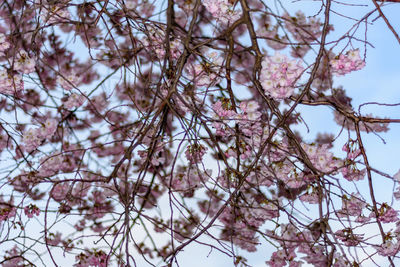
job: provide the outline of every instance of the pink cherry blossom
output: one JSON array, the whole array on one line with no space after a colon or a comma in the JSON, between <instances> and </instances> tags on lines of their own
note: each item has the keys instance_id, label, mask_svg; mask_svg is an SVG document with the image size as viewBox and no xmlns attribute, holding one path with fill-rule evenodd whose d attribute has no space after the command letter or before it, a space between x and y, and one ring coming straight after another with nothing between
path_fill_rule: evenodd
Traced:
<instances>
[{"instance_id":1,"label":"pink cherry blossom","mask_svg":"<svg viewBox=\"0 0 400 267\"><path fill-rule=\"evenodd\" d=\"M25 216L26 214L28 218L33 218L33 216L39 216L40 212L39 208L35 205L31 204L27 206L24 209Z\"/></svg>"},{"instance_id":2,"label":"pink cherry blossom","mask_svg":"<svg viewBox=\"0 0 400 267\"><path fill-rule=\"evenodd\" d=\"M31 128L24 132L23 139L24 146L26 150L26 151L30 152L37 148L42 142L42 133L41 129L33 129Z\"/></svg>"},{"instance_id":3,"label":"pink cherry blossom","mask_svg":"<svg viewBox=\"0 0 400 267\"><path fill-rule=\"evenodd\" d=\"M293 95L296 81L299 79L303 71L303 68L300 63L290 59L284 55L277 53L273 57L266 56L262 63L262 68L261 72L260 77L261 84L268 95L269 95L273 98L278 100L287 98Z\"/></svg>"},{"instance_id":4,"label":"pink cherry blossom","mask_svg":"<svg viewBox=\"0 0 400 267\"><path fill-rule=\"evenodd\" d=\"M17 209L14 206L12 201L6 202L4 200L2 196L0 194L0 224L1 222L1 221L5 221L16 216Z\"/></svg>"},{"instance_id":5,"label":"pink cherry blossom","mask_svg":"<svg viewBox=\"0 0 400 267\"><path fill-rule=\"evenodd\" d=\"M51 138L56 131L57 129L57 124L58 124L57 120L50 118L45 121L43 130L42 131L42 136L47 139Z\"/></svg>"},{"instance_id":6,"label":"pink cherry blossom","mask_svg":"<svg viewBox=\"0 0 400 267\"><path fill-rule=\"evenodd\" d=\"M379 212L380 212L378 220L385 223L395 222L398 221L398 212L392 208L384 204L381 208Z\"/></svg>"},{"instance_id":7,"label":"pink cherry blossom","mask_svg":"<svg viewBox=\"0 0 400 267\"><path fill-rule=\"evenodd\" d=\"M69 72L71 73L64 73L63 76L59 75L58 77L57 75L57 84L58 82L60 86L66 90L70 91L74 88L75 88L80 84L81 80L81 79L78 74L73 71Z\"/></svg>"},{"instance_id":8,"label":"pink cherry blossom","mask_svg":"<svg viewBox=\"0 0 400 267\"><path fill-rule=\"evenodd\" d=\"M332 70L332 73L338 76L341 76L353 71L356 71L361 69L365 66L365 62L360 58L359 51L358 49L354 50L351 50L346 53L346 55L342 54L335 58L330 61L331 66Z\"/></svg>"},{"instance_id":9,"label":"pink cherry blossom","mask_svg":"<svg viewBox=\"0 0 400 267\"><path fill-rule=\"evenodd\" d=\"M185 153L187 160L191 163L196 163L201 162L203 157L207 150L207 147L201 146L203 145L194 144L188 146Z\"/></svg>"},{"instance_id":10,"label":"pink cherry blossom","mask_svg":"<svg viewBox=\"0 0 400 267\"><path fill-rule=\"evenodd\" d=\"M14 69L23 73L26 74L33 72L35 70L35 66L36 64L34 60L34 59L31 58L26 51L22 50L17 55L14 62Z\"/></svg>"},{"instance_id":11,"label":"pink cherry blossom","mask_svg":"<svg viewBox=\"0 0 400 267\"><path fill-rule=\"evenodd\" d=\"M389 240L388 240L381 245L382 246L377 247L377 252L378 250L379 255L384 256L395 256L400 250L400 243L398 242L393 242Z\"/></svg>"},{"instance_id":12,"label":"pink cherry blossom","mask_svg":"<svg viewBox=\"0 0 400 267\"><path fill-rule=\"evenodd\" d=\"M233 22L239 19L240 17L240 13L239 11L235 11L234 8L231 3L227 0L204 0L203 4L216 20L219 21L224 24L228 24Z\"/></svg>"},{"instance_id":13,"label":"pink cherry blossom","mask_svg":"<svg viewBox=\"0 0 400 267\"><path fill-rule=\"evenodd\" d=\"M7 41L6 36L2 33L0 33L0 51L2 52L6 50L10 47L10 43Z\"/></svg>"},{"instance_id":14,"label":"pink cherry blossom","mask_svg":"<svg viewBox=\"0 0 400 267\"><path fill-rule=\"evenodd\" d=\"M24 88L24 83L20 74L16 73L11 73L10 71L4 70L0 70L0 93L4 94L13 95L17 94L23 90Z\"/></svg>"},{"instance_id":15,"label":"pink cherry blossom","mask_svg":"<svg viewBox=\"0 0 400 267\"><path fill-rule=\"evenodd\" d=\"M66 102L64 102L64 104L65 108L70 110L73 109L77 108L81 106L82 106L86 99L83 95L72 93L68 98Z\"/></svg>"}]
</instances>

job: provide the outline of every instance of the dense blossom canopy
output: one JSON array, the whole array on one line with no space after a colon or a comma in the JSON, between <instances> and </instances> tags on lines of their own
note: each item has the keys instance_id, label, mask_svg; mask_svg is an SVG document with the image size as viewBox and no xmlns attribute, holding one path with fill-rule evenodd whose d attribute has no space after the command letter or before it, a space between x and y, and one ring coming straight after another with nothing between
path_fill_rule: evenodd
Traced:
<instances>
[{"instance_id":1,"label":"dense blossom canopy","mask_svg":"<svg viewBox=\"0 0 400 267\"><path fill-rule=\"evenodd\" d=\"M0 153L1 158L0 209L0 266L180 266L180 256L193 246L206 247L210 252L229 259L233 266L252 266L252 256L259 254L267 266L363 266L378 261L394 267L400 250L400 222L397 207L400 196L400 172L395 175L371 167L363 138L368 134L380 135L400 120L363 114L352 106L352 100L334 79L364 69L369 41L355 36L379 14L395 38L400 39L382 11L382 3L373 0L373 11L359 19L353 19L353 28L337 40L328 40L336 26L331 24L332 5L347 6L333 0L321 0L316 15L286 10L284 1L240 0L180 0L176 1L106 0L88 1L72 0L2 0L0 4ZM314 123L302 117L302 107L328 107L340 130L306 138L296 127ZM384 179L393 185L393 203L382 202L375 194L373 179ZM271 253L260 252L266 246Z\"/></svg>"}]
</instances>

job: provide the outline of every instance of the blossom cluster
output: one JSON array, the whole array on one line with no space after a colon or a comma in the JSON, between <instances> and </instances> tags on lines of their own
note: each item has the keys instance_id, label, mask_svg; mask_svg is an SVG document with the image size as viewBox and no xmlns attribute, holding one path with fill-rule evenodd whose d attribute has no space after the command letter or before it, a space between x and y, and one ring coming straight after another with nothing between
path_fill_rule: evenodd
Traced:
<instances>
[{"instance_id":1,"label":"blossom cluster","mask_svg":"<svg viewBox=\"0 0 400 267\"><path fill-rule=\"evenodd\" d=\"M190 63L186 66L187 78L193 82L193 84L198 87L206 87L214 85L220 81L220 76L222 73L222 69L223 57L219 56L217 52L211 52L207 53L204 53L203 62L197 63L196 64Z\"/></svg>"},{"instance_id":2,"label":"blossom cluster","mask_svg":"<svg viewBox=\"0 0 400 267\"><path fill-rule=\"evenodd\" d=\"M51 138L55 132L57 128L58 123L57 120L51 118L46 120L43 126L44 127L33 129L35 128L31 128L24 132L23 137L23 141L24 147L27 152L30 152L36 149L43 141L43 140Z\"/></svg>"},{"instance_id":3,"label":"blossom cluster","mask_svg":"<svg viewBox=\"0 0 400 267\"><path fill-rule=\"evenodd\" d=\"M155 53L158 59L163 59L166 55L166 43L165 30L155 27L148 26L148 35L143 41L143 46L150 51ZM175 38L170 40L170 55L172 59L178 59L182 53L183 47L181 40L179 38Z\"/></svg>"},{"instance_id":4,"label":"blossom cluster","mask_svg":"<svg viewBox=\"0 0 400 267\"><path fill-rule=\"evenodd\" d=\"M366 168L359 170L354 160L361 155L361 151L358 147L356 142L352 140L350 140L343 146L342 150L348 153L345 161L345 165L341 170L343 177L349 181L357 181L362 180L365 176L366 172Z\"/></svg>"},{"instance_id":5,"label":"blossom cluster","mask_svg":"<svg viewBox=\"0 0 400 267\"><path fill-rule=\"evenodd\" d=\"M18 246L15 245L14 247L6 251L5 256L4 258L9 260L6 260L2 263L2 267L9 267L24 266L24 258L22 257L23 253L18 247Z\"/></svg>"},{"instance_id":6,"label":"blossom cluster","mask_svg":"<svg viewBox=\"0 0 400 267\"><path fill-rule=\"evenodd\" d=\"M71 15L67 8L65 8L65 5L61 4L52 4L41 8L43 9L42 10L41 14L40 12L40 17L44 23L48 24L52 24L66 22L70 19Z\"/></svg>"},{"instance_id":7,"label":"blossom cluster","mask_svg":"<svg viewBox=\"0 0 400 267\"><path fill-rule=\"evenodd\" d=\"M22 73L27 74L33 72L35 69L36 62L30 57L29 56L27 52L23 50L21 50L17 55L14 62L14 70L18 71Z\"/></svg>"},{"instance_id":8,"label":"blossom cluster","mask_svg":"<svg viewBox=\"0 0 400 267\"><path fill-rule=\"evenodd\" d=\"M188 146L185 152L185 155L188 161L192 164L194 164L202 161L202 159L207 150L207 147L198 144L194 144Z\"/></svg>"},{"instance_id":9,"label":"blossom cluster","mask_svg":"<svg viewBox=\"0 0 400 267\"><path fill-rule=\"evenodd\" d=\"M397 220L396 224L396 228L392 231L394 232L389 232L385 237L385 239L383 243L379 245L374 246L379 255L384 256L396 256L400 251L400 224Z\"/></svg>"},{"instance_id":10,"label":"blossom cluster","mask_svg":"<svg viewBox=\"0 0 400 267\"><path fill-rule=\"evenodd\" d=\"M394 242L390 240L386 240L381 246L377 246L377 251L379 255L384 256L394 256L399 253L400 249L400 242Z\"/></svg>"},{"instance_id":11,"label":"blossom cluster","mask_svg":"<svg viewBox=\"0 0 400 267\"><path fill-rule=\"evenodd\" d=\"M285 13L283 17L285 18L285 27L292 35L297 41L301 42L305 41L310 42L316 41L320 37L322 33L321 28L322 24L319 18L315 17L311 17L307 19L305 15L302 11L297 11L294 16L291 17L288 13Z\"/></svg>"},{"instance_id":12,"label":"blossom cluster","mask_svg":"<svg viewBox=\"0 0 400 267\"><path fill-rule=\"evenodd\" d=\"M333 153L329 151L328 145L317 145L302 143L303 148L307 154L312 164L320 171L328 173L333 172L338 169L340 165L340 161L334 158Z\"/></svg>"},{"instance_id":13,"label":"blossom cluster","mask_svg":"<svg viewBox=\"0 0 400 267\"><path fill-rule=\"evenodd\" d=\"M158 166L163 164L164 162L165 164L165 156L163 153L164 149L163 145L159 145L152 150L149 148L146 150L140 150L137 152L140 158L141 165L142 164L146 164L147 160L148 161L154 166Z\"/></svg>"},{"instance_id":14,"label":"blossom cluster","mask_svg":"<svg viewBox=\"0 0 400 267\"><path fill-rule=\"evenodd\" d=\"M353 228L344 228L346 229L342 229L335 232L335 236L347 246L357 246L363 239L364 234L355 234L352 229Z\"/></svg>"},{"instance_id":15,"label":"blossom cluster","mask_svg":"<svg viewBox=\"0 0 400 267\"><path fill-rule=\"evenodd\" d=\"M261 204L254 203L255 205L247 208L246 205L240 208L226 207L218 219L225 225L225 230L221 234L221 239L226 240L230 240L234 244L250 252L256 251L256 247L259 243L258 238L255 231L267 221L279 216L279 211L277 203L265 201L265 204Z\"/></svg>"},{"instance_id":16,"label":"blossom cluster","mask_svg":"<svg viewBox=\"0 0 400 267\"><path fill-rule=\"evenodd\" d=\"M294 16L290 16L287 12L283 15L284 21L284 25L285 29L289 32L294 39L299 42L299 45L295 45L291 46L292 49L291 54L293 57L300 58L304 57L307 52L311 50L311 46L309 44L315 43L322 34L322 24L319 18L314 16L307 18L302 11L297 11Z\"/></svg>"},{"instance_id":17,"label":"blossom cluster","mask_svg":"<svg viewBox=\"0 0 400 267\"><path fill-rule=\"evenodd\" d=\"M378 220L384 223L398 222L398 212L387 204L388 203L383 203L379 209L378 212ZM370 216L373 217L377 216L376 215L375 212L371 212Z\"/></svg>"},{"instance_id":18,"label":"blossom cluster","mask_svg":"<svg viewBox=\"0 0 400 267\"><path fill-rule=\"evenodd\" d=\"M70 91L74 88L78 86L81 81L81 78L73 71L72 71L68 73L63 75L63 76L58 75L57 78L57 84L58 82L63 89Z\"/></svg>"},{"instance_id":19,"label":"blossom cluster","mask_svg":"<svg viewBox=\"0 0 400 267\"><path fill-rule=\"evenodd\" d=\"M6 37L3 33L0 33L0 52L4 52L6 50L10 47L10 43L8 41Z\"/></svg>"},{"instance_id":20,"label":"blossom cluster","mask_svg":"<svg viewBox=\"0 0 400 267\"><path fill-rule=\"evenodd\" d=\"M234 10L234 6L227 0L203 0L203 4L216 20L219 21L224 24L228 24L233 22L239 19L241 15L242 14L238 11Z\"/></svg>"},{"instance_id":21,"label":"blossom cluster","mask_svg":"<svg viewBox=\"0 0 400 267\"><path fill-rule=\"evenodd\" d=\"M35 205L31 204L27 206L24 209L25 216L26 214L28 218L33 218L33 216L39 216L40 212L40 209Z\"/></svg>"},{"instance_id":22,"label":"blossom cluster","mask_svg":"<svg viewBox=\"0 0 400 267\"><path fill-rule=\"evenodd\" d=\"M10 71L4 70L0 70L0 93L4 94L13 95L14 95L20 92L24 89L24 83L22 77L19 73L11 73Z\"/></svg>"},{"instance_id":23,"label":"blossom cluster","mask_svg":"<svg viewBox=\"0 0 400 267\"><path fill-rule=\"evenodd\" d=\"M358 222L359 221L363 221L368 220L363 214L363 209L367 207L365 200L362 199L361 195L357 193L358 194L351 194L350 196L344 195L342 197L342 207L338 212L338 217L342 217L353 216L357 217Z\"/></svg>"},{"instance_id":24,"label":"blossom cluster","mask_svg":"<svg viewBox=\"0 0 400 267\"><path fill-rule=\"evenodd\" d=\"M56 151L49 155L45 156L40 159L40 165L39 170L37 174L40 177L49 177L56 174L60 172L69 172L75 168L78 164L80 159L80 155L79 151L75 150L74 152L67 152L65 147L64 153L56 152ZM70 148L73 149L73 147Z\"/></svg>"},{"instance_id":25,"label":"blossom cluster","mask_svg":"<svg viewBox=\"0 0 400 267\"><path fill-rule=\"evenodd\" d=\"M325 266L328 259L327 255L324 252L324 248L317 242L321 233L318 227L321 223L319 222L314 222L313 224L316 229L314 230L306 230L302 231L290 224L280 224L280 234L277 230L273 231L268 231L270 237L277 237L280 247L283 248L272 253L271 258L265 263L269 266L275 267L288 266L298 267L303 266L304 261L313 266ZM338 267L347 267L349 262L339 253L337 252L332 255L333 266ZM301 257L302 261L298 260L300 259L298 253L304 254L306 256Z\"/></svg>"},{"instance_id":26,"label":"blossom cluster","mask_svg":"<svg viewBox=\"0 0 400 267\"><path fill-rule=\"evenodd\" d=\"M77 255L76 256L77 263L72 266L77 267L106 267L107 265L107 254L101 250L97 251L92 251L86 251L84 254L83 252Z\"/></svg>"},{"instance_id":27,"label":"blossom cluster","mask_svg":"<svg viewBox=\"0 0 400 267\"><path fill-rule=\"evenodd\" d=\"M360 131L371 132L387 132L389 129L389 123L376 123L364 122L364 121L359 125L359 129ZM350 130L355 131L355 127L353 123L347 118L344 115L337 111L334 111L334 119L336 123ZM379 120L379 117L375 116L372 114L366 114L365 117L372 118L378 118Z\"/></svg>"},{"instance_id":28,"label":"blossom cluster","mask_svg":"<svg viewBox=\"0 0 400 267\"><path fill-rule=\"evenodd\" d=\"M239 130L243 135L243 139L233 143L229 146L225 152L226 158L239 158L242 160L248 160L254 152L261 144L264 138L268 137L268 128L263 128L260 119L262 114L258 111L259 107L258 103L255 101L243 101L235 109L230 100L225 98L223 98L213 104L212 108L216 116L216 120L213 124L213 126L216 130L216 135L229 140L236 133L230 125L237 124Z\"/></svg>"},{"instance_id":29,"label":"blossom cluster","mask_svg":"<svg viewBox=\"0 0 400 267\"><path fill-rule=\"evenodd\" d=\"M0 222L11 218L16 216L16 208L11 204L13 203L5 203L3 202L3 198L4 197L0 196L0 202L1 200L0 207Z\"/></svg>"},{"instance_id":30,"label":"blossom cluster","mask_svg":"<svg viewBox=\"0 0 400 267\"><path fill-rule=\"evenodd\" d=\"M359 54L359 49L354 49L356 50L351 50L346 53L345 55L341 54L333 59L330 60L331 69L332 73L338 76L342 76L353 71L361 70L365 65L365 63L361 58Z\"/></svg>"},{"instance_id":31,"label":"blossom cluster","mask_svg":"<svg viewBox=\"0 0 400 267\"><path fill-rule=\"evenodd\" d=\"M25 50L20 50L11 61L10 66L11 64L11 69L4 69L0 70L0 93L12 95L15 95L24 89L24 83L22 78L22 74L27 74L33 72L35 69L36 63L34 59L29 56ZM5 51L10 48L10 44L6 38L5 34L0 33L0 55Z\"/></svg>"},{"instance_id":32,"label":"blossom cluster","mask_svg":"<svg viewBox=\"0 0 400 267\"><path fill-rule=\"evenodd\" d=\"M260 76L260 80L261 84L268 95L277 100L285 99L293 95L294 90L296 81L299 79L303 71L304 70L299 61L291 60L286 56L279 53L276 53L273 57L266 56L262 63L262 68Z\"/></svg>"},{"instance_id":33,"label":"blossom cluster","mask_svg":"<svg viewBox=\"0 0 400 267\"><path fill-rule=\"evenodd\" d=\"M287 47L287 45L289 41L286 36L280 36L278 33L278 26L272 27L271 26L268 22L262 21L261 25L257 30L257 36L265 38L268 45L272 48L276 50L281 50Z\"/></svg>"},{"instance_id":34,"label":"blossom cluster","mask_svg":"<svg viewBox=\"0 0 400 267\"><path fill-rule=\"evenodd\" d=\"M69 110L80 107L85 102L86 98L82 95L74 93L68 97L67 101L64 102L64 107Z\"/></svg>"},{"instance_id":35,"label":"blossom cluster","mask_svg":"<svg viewBox=\"0 0 400 267\"><path fill-rule=\"evenodd\" d=\"M208 181L211 174L211 170L207 170L204 172L197 170L194 168L187 169L183 168L178 168L178 173L174 175L171 179L167 180L166 183L170 184L171 188L175 191L181 192L185 195L190 196L188 195L193 195L194 191L204 186L204 184Z\"/></svg>"}]
</instances>

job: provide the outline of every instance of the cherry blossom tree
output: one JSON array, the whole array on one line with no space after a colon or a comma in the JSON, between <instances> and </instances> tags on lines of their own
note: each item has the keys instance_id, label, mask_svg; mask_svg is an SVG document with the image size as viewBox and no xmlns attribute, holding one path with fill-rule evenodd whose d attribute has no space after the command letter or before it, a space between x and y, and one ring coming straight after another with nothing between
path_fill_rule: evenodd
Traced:
<instances>
[{"instance_id":1,"label":"cherry blossom tree","mask_svg":"<svg viewBox=\"0 0 400 267\"><path fill-rule=\"evenodd\" d=\"M330 17L338 12L332 5L347 8L349 4L328 0L315 1L320 10L313 14L288 11L289 1L235 0L180 0L176 1L104 0L91 1L67 0L2 0L0 6L0 112L0 149L1 157L0 222L1 266L188 266L178 258L191 247L200 246L229 259L233 266L252 266L251 258L267 246L271 253L262 255L267 266L383 266L395 266L400 249L400 222L397 207L400 196L400 172L394 175L375 168L368 156L365 135L381 136L400 119L364 114L352 104L352 100L336 80L360 70L368 64L368 49L372 49L366 33L376 19L383 20L394 38L400 42L400 38L384 12L384 7L400 1L370 1L370 11L360 18L350 18L353 26L339 38L331 39L335 29ZM296 127L314 124L302 116L302 107L328 108L340 131L328 133L323 130L312 140ZM376 193L377 179L391 184L392 203L382 201Z\"/></svg>"}]
</instances>

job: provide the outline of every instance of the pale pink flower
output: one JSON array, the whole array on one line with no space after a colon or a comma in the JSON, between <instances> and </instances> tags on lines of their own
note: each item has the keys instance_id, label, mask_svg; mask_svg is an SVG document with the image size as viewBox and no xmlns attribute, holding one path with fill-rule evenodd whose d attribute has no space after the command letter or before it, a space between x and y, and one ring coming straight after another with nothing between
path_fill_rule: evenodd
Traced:
<instances>
[{"instance_id":1,"label":"pale pink flower","mask_svg":"<svg viewBox=\"0 0 400 267\"><path fill-rule=\"evenodd\" d=\"M16 73L13 74L9 73L5 70L1 70L0 73L0 93L12 95L14 95L18 93L24 89L24 83L22 78L20 74Z\"/></svg>"},{"instance_id":2,"label":"pale pink flower","mask_svg":"<svg viewBox=\"0 0 400 267\"><path fill-rule=\"evenodd\" d=\"M4 201L2 196L0 194L0 222L3 221L4 221L13 217L15 217L16 213L16 209L13 205L12 201L10 200L8 203Z\"/></svg>"},{"instance_id":3,"label":"pale pink flower","mask_svg":"<svg viewBox=\"0 0 400 267\"><path fill-rule=\"evenodd\" d=\"M194 145L189 145L186 150L185 155L188 161L192 164L194 164L202 161L202 159L207 150L207 147L202 146L204 145L192 144Z\"/></svg>"},{"instance_id":4,"label":"pale pink flower","mask_svg":"<svg viewBox=\"0 0 400 267\"><path fill-rule=\"evenodd\" d=\"M61 233L59 232L55 233L57 234L50 233L48 238L47 239L47 244L51 246L56 246L62 242Z\"/></svg>"},{"instance_id":5,"label":"pale pink flower","mask_svg":"<svg viewBox=\"0 0 400 267\"><path fill-rule=\"evenodd\" d=\"M70 110L82 106L86 99L83 95L80 95L73 93L68 98L66 102L64 102L64 106L65 108Z\"/></svg>"},{"instance_id":6,"label":"pale pink flower","mask_svg":"<svg viewBox=\"0 0 400 267\"><path fill-rule=\"evenodd\" d=\"M300 77L303 71L303 68L300 63L293 60L289 60L286 56L277 53L272 57L265 57L262 63L262 68L260 76L260 82L267 94L273 98L278 100L287 98L291 96L294 91L295 83Z\"/></svg>"},{"instance_id":7,"label":"pale pink flower","mask_svg":"<svg viewBox=\"0 0 400 267\"><path fill-rule=\"evenodd\" d=\"M66 90L70 91L74 88L75 88L80 84L81 78L73 71L70 72L65 74L62 75L64 76L57 76L57 82L60 86Z\"/></svg>"},{"instance_id":8,"label":"pale pink flower","mask_svg":"<svg viewBox=\"0 0 400 267\"><path fill-rule=\"evenodd\" d=\"M163 151L164 149L162 144L161 146L157 146L151 154L151 156L149 159L148 156L149 151L147 150L140 150L137 152L141 159L140 160L140 161L143 165L148 159L153 166L157 166L161 165L166 162L164 161L166 160Z\"/></svg>"},{"instance_id":9,"label":"pale pink flower","mask_svg":"<svg viewBox=\"0 0 400 267\"><path fill-rule=\"evenodd\" d=\"M24 263L24 259L21 255L23 254L21 249L19 249L16 245L11 249L6 251L5 256L5 258L7 258L10 260L4 261L3 260L2 267L20 267L25 265L26 266Z\"/></svg>"},{"instance_id":10,"label":"pale pink flower","mask_svg":"<svg viewBox=\"0 0 400 267\"><path fill-rule=\"evenodd\" d=\"M352 229L350 228L344 228L346 229L339 230L335 232L335 236L347 246L357 246L363 239L364 234L354 234Z\"/></svg>"},{"instance_id":11,"label":"pale pink flower","mask_svg":"<svg viewBox=\"0 0 400 267\"><path fill-rule=\"evenodd\" d=\"M56 130L58 125L58 121L54 119L50 118L51 119L47 119L44 124L44 128L42 129L42 133L43 137L47 139L52 137Z\"/></svg>"},{"instance_id":12,"label":"pale pink flower","mask_svg":"<svg viewBox=\"0 0 400 267\"><path fill-rule=\"evenodd\" d=\"M58 122L54 119L49 119L45 120L44 127L40 128L33 129L31 128L25 131L23 135L22 141L24 145L25 151L30 152L36 149L41 143L47 139L51 138L55 132L56 131Z\"/></svg>"},{"instance_id":13,"label":"pale pink flower","mask_svg":"<svg viewBox=\"0 0 400 267\"><path fill-rule=\"evenodd\" d=\"M137 0L126 0L125 2L124 0L125 6L128 9L134 10L138 4Z\"/></svg>"},{"instance_id":14,"label":"pale pink flower","mask_svg":"<svg viewBox=\"0 0 400 267\"><path fill-rule=\"evenodd\" d=\"M355 164L351 164L351 165L344 167L340 170L344 178L349 181L356 181L363 180L365 176L367 171L366 168L359 170L356 166Z\"/></svg>"},{"instance_id":15,"label":"pale pink flower","mask_svg":"<svg viewBox=\"0 0 400 267\"><path fill-rule=\"evenodd\" d=\"M340 54L342 55L340 55L334 59L330 60L331 70L332 68L332 73L336 75L336 76L340 76L344 75L353 71L356 71L361 69L365 66L365 62L360 58L359 51L358 49L354 50L351 50L346 53L346 55Z\"/></svg>"},{"instance_id":16,"label":"pale pink flower","mask_svg":"<svg viewBox=\"0 0 400 267\"><path fill-rule=\"evenodd\" d=\"M31 204L29 205L24 208L24 212L28 217L29 218L33 218L33 216L39 216L40 212L40 209L35 205Z\"/></svg>"},{"instance_id":17,"label":"pale pink flower","mask_svg":"<svg viewBox=\"0 0 400 267\"><path fill-rule=\"evenodd\" d=\"M207 87L212 86L221 81L220 77L223 73L223 69L222 66L223 62L223 58L215 52L211 52L207 53L204 52L204 58L205 62L199 63L197 64L189 63L185 69L187 73L187 78L192 81L196 86L201 87Z\"/></svg>"},{"instance_id":18,"label":"pale pink flower","mask_svg":"<svg viewBox=\"0 0 400 267\"><path fill-rule=\"evenodd\" d=\"M304 202L306 202L312 204L318 204L319 202L319 197L317 193L316 192L308 193L307 191L307 193L300 196L300 200Z\"/></svg>"},{"instance_id":19,"label":"pale pink flower","mask_svg":"<svg viewBox=\"0 0 400 267\"><path fill-rule=\"evenodd\" d=\"M6 36L2 33L0 33L0 52L2 52L6 50L10 47L10 43L7 41Z\"/></svg>"},{"instance_id":20,"label":"pale pink flower","mask_svg":"<svg viewBox=\"0 0 400 267\"><path fill-rule=\"evenodd\" d=\"M203 0L203 4L206 8L212 15L215 19L223 24L228 24L233 22L237 20L241 17L241 13L239 11L235 11L233 5L227 0Z\"/></svg>"},{"instance_id":21,"label":"pale pink flower","mask_svg":"<svg viewBox=\"0 0 400 267\"><path fill-rule=\"evenodd\" d=\"M400 246L399 242L394 243L393 241L388 240L380 246L377 246L377 251L379 255L384 256L395 256L399 251L400 250Z\"/></svg>"},{"instance_id":22,"label":"pale pink flower","mask_svg":"<svg viewBox=\"0 0 400 267\"><path fill-rule=\"evenodd\" d=\"M170 184L171 188L175 191L178 191L190 193L190 191L196 190L197 189L203 187L204 183L209 179L211 172L211 170L206 170L206 172L201 172L195 169L184 170L183 168L183 170L176 174L171 180L167 181L168 187Z\"/></svg>"},{"instance_id":23,"label":"pale pink flower","mask_svg":"<svg viewBox=\"0 0 400 267\"><path fill-rule=\"evenodd\" d=\"M349 197L345 195L342 198L342 209L338 212L344 215L355 216L359 216L362 214L362 210L367 206L366 202L362 199L360 195L358 193L356 194L352 194L349 199Z\"/></svg>"},{"instance_id":24,"label":"pale pink flower","mask_svg":"<svg viewBox=\"0 0 400 267\"><path fill-rule=\"evenodd\" d=\"M43 139L42 133L41 129L33 129L31 128L24 132L22 141L24 145L25 150L28 152L30 152L36 149L41 143Z\"/></svg>"},{"instance_id":25,"label":"pale pink flower","mask_svg":"<svg viewBox=\"0 0 400 267\"><path fill-rule=\"evenodd\" d=\"M226 118L228 119L233 117L236 113L228 103L228 101L222 101L224 102L218 101L215 103L214 103L212 107L214 111L219 117Z\"/></svg>"},{"instance_id":26,"label":"pale pink flower","mask_svg":"<svg viewBox=\"0 0 400 267\"><path fill-rule=\"evenodd\" d=\"M150 51L155 53L158 59L164 59L166 54L165 31L166 30L162 29L148 25L147 27L148 33L147 37L142 41L144 47ZM175 38L170 40L170 56L174 59L178 59L182 53L183 49L183 45L181 40L179 38Z\"/></svg>"},{"instance_id":27,"label":"pale pink flower","mask_svg":"<svg viewBox=\"0 0 400 267\"><path fill-rule=\"evenodd\" d=\"M391 207L384 205L383 206L381 209L380 215L378 219L380 221L384 223L387 223L394 222L398 221L398 216L397 218L398 212ZM384 211L384 207L386 207L386 211ZM382 213L383 211L383 215Z\"/></svg>"},{"instance_id":28,"label":"pale pink flower","mask_svg":"<svg viewBox=\"0 0 400 267\"><path fill-rule=\"evenodd\" d=\"M23 73L26 74L33 72L35 69L35 65L36 65L35 61L31 58L29 56L27 52L23 50L18 53L14 62L14 69Z\"/></svg>"},{"instance_id":29,"label":"pale pink flower","mask_svg":"<svg viewBox=\"0 0 400 267\"><path fill-rule=\"evenodd\" d=\"M66 7L63 4L59 5L53 4L42 8L40 14L40 18L45 22L49 24L52 24L60 22L65 22L70 19L70 13Z\"/></svg>"},{"instance_id":30,"label":"pale pink flower","mask_svg":"<svg viewBox=\"0 0 400 267\"><path fill-rule=\"evenodd\" d=\"M94 250L96 251L90 252L88 251L84 253L81 253L75 257L78 262L72 266L77 267L107 267L107 254L102 251L98 251Z\"/></svg>"},{"instance_id":31,"label":"pale pink flower","mask_svg":"<svg viewBox=\"0 0 400 267\"><path fill-rule=\"evenodd\" d=\"M286 28L297 41L302 42L308 42L306 43L315 42L321 36L322 32L322 25L320 18L312 17L307 18L302 11L295 12L295 16L291 16L286 12L283 17L285 18L284 23L285 28ZM310 49L308 45L304 45L299 47L306 49L307 51Z\"/></svg>"},{"instance_id":32,"label":"pale pink flower","mask_svg":"<svg viewBox=\"0 0 400 267\"><path fill-rule=\"evenodd\" d=\"M325 144L323 145L312 145L314 144L309 145L304 143L301 144L307 154L310 160L316 168L324 172L331 172L335 170L339 165L339 161L334 159L333 155L334 154L329 151L328 147L329 146Z\"/></svg>"},{"instance_id":33,"label":"pale pink flower","mask_svg":"<svg viewBox=\"0 0 400 267\"><path fill-rule=\"evenodd\" d=\"M54 188L52 189L50 194L53 199L58 202L65 200L65 199L67 195L70 190L70 184L67 182L60 182L62 183L58 183L52 187Z\"/></svg>"}]
</instances>

